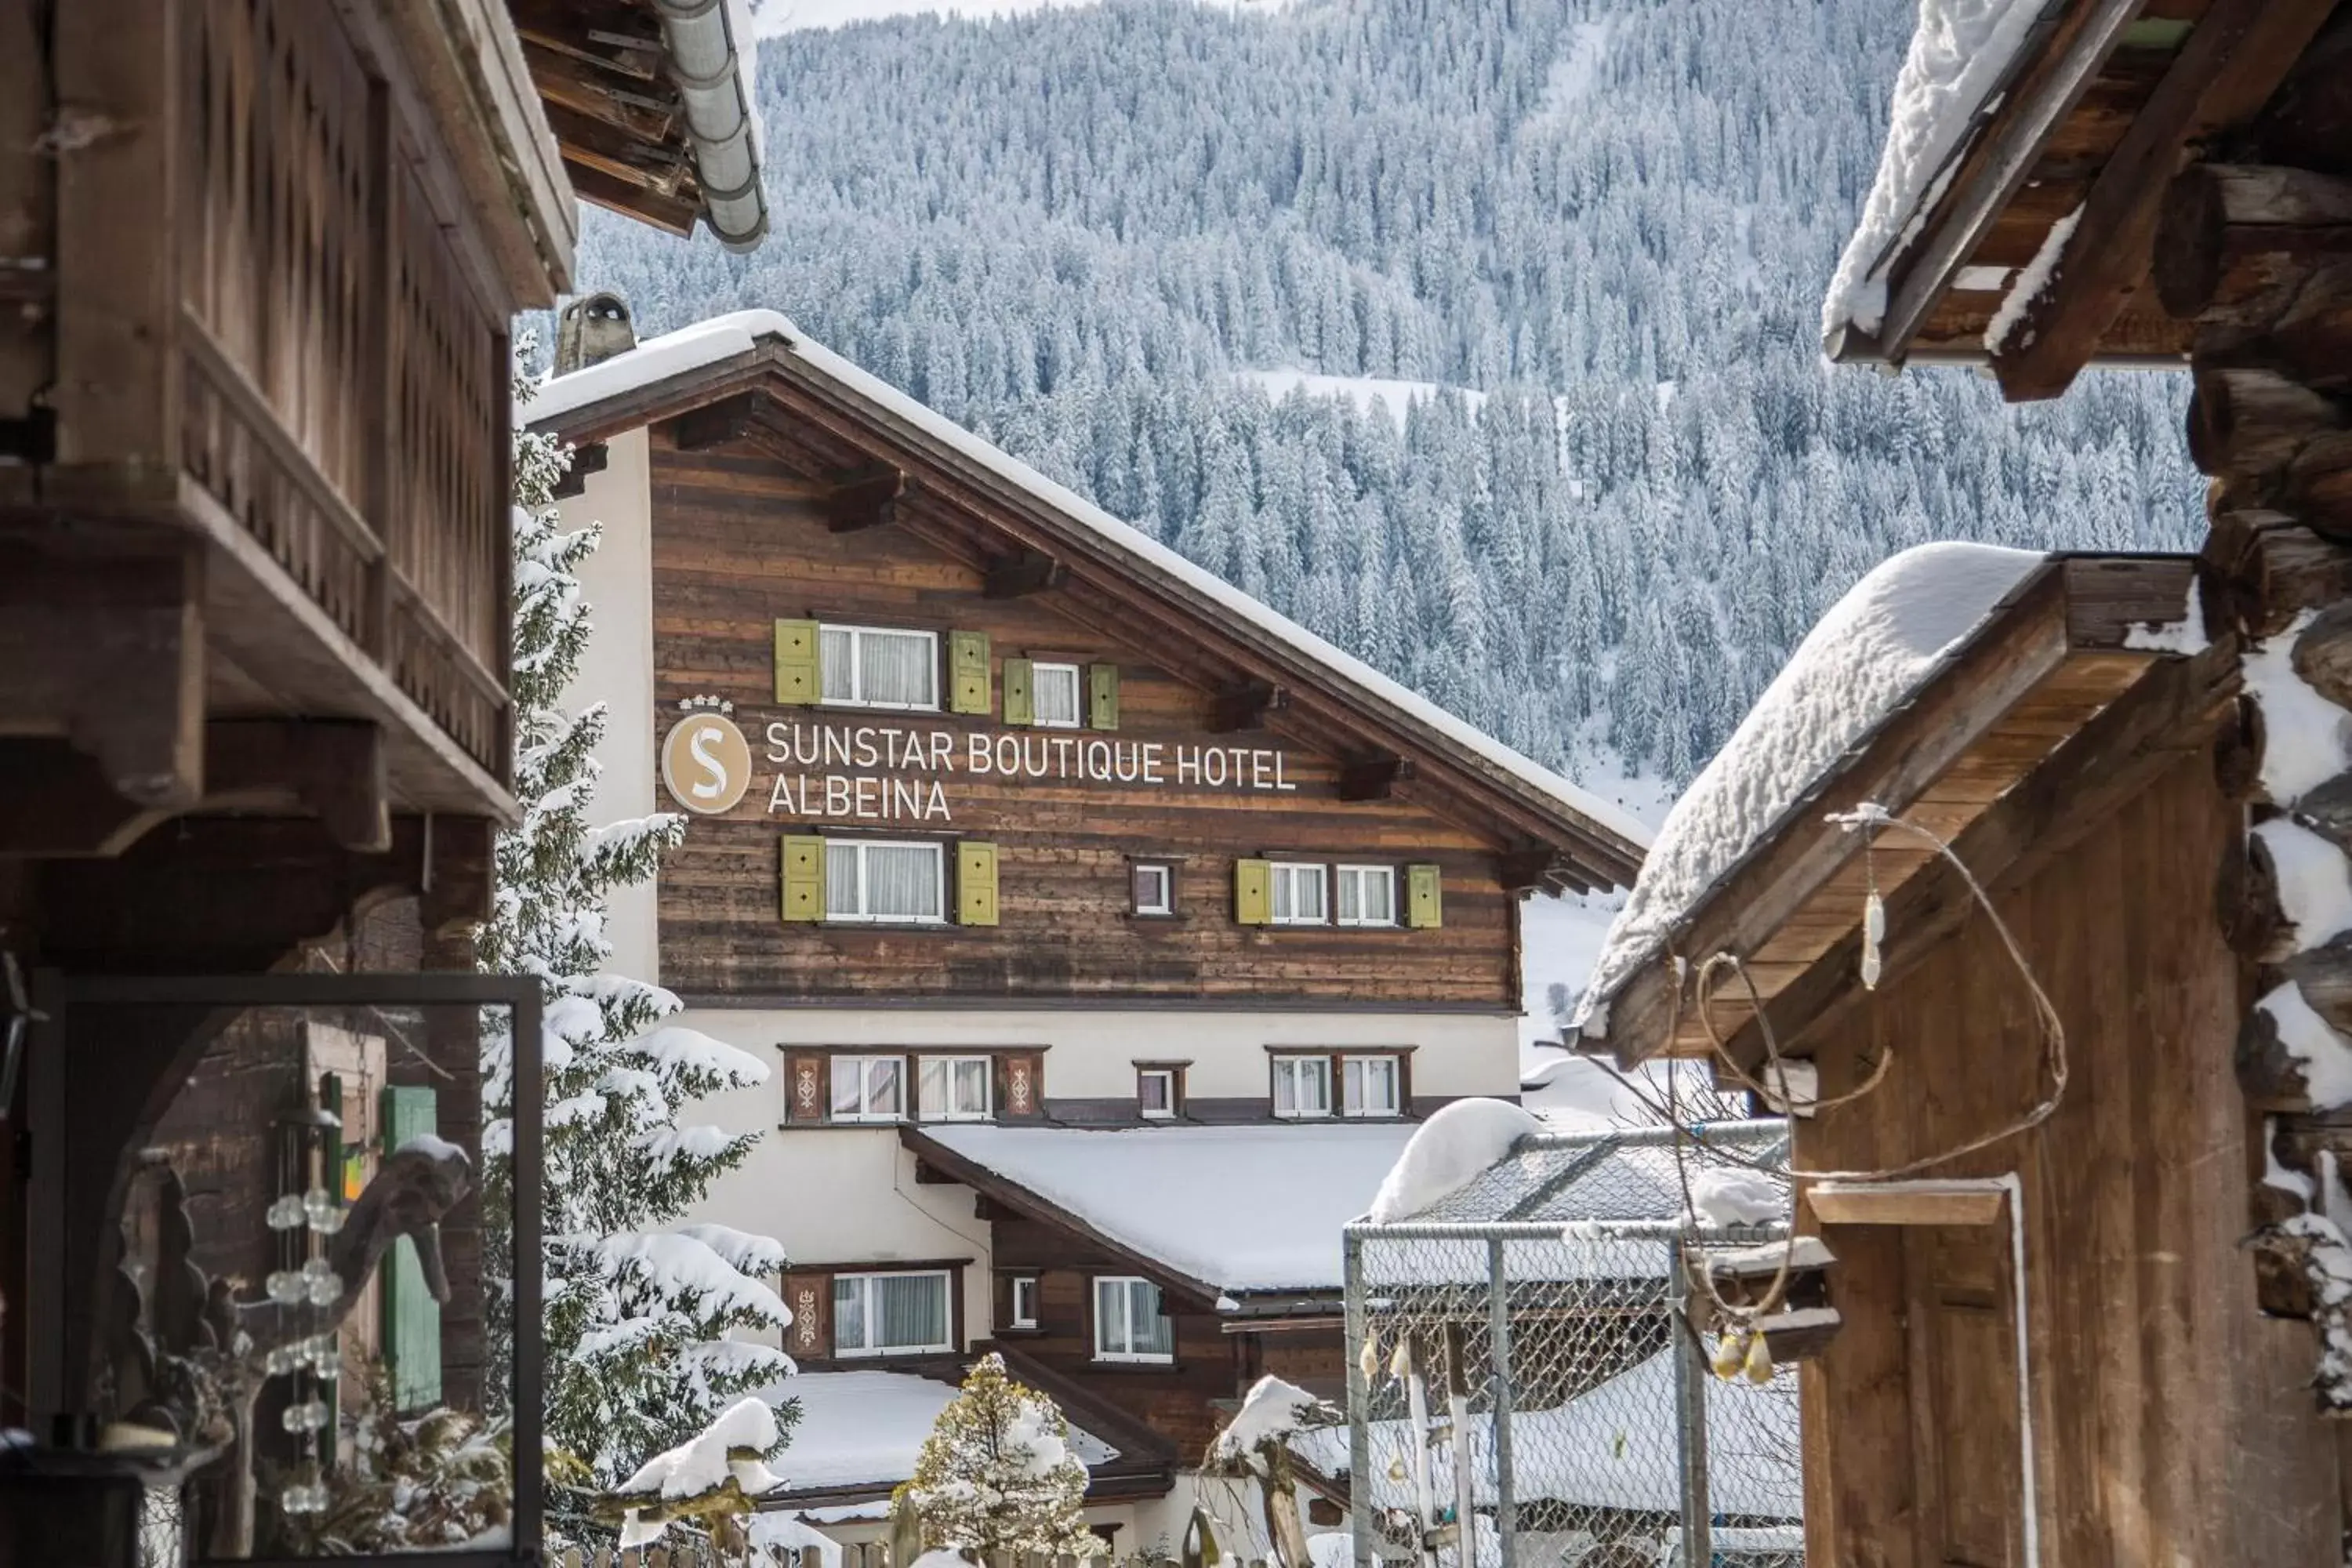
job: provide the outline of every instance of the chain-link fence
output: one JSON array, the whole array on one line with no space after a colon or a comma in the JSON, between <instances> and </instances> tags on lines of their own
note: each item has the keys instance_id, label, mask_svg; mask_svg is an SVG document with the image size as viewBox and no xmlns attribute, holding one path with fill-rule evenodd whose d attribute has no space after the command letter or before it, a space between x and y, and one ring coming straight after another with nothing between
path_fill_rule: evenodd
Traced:
<instances>
[{"instance_id":1,"label":"chain-link fence","mask_svg":"<svg viewBox=\"0 0 2352 1568\"><path fill-rule=\"evenodd\" d=\"M1687 1257L1785 1237L1787 1131L1778 1121L1720 1124L1677 1141L1668 1129L1531 1136L1471 1186L1407 1221L1351 1225L1345 1237L1350 1426L1311 1436L1307 1462L1350 1479L1356 1561L1412 1560L1445 1568L1797 1568L1803 1563L1797 1391L1793 1368L1776 1370L1764 1384L1714 1375L1704 1337L1689 1329ZM1759 1223L1689 1222L1685 1193L1696 1187L1696 1213Z\"/></svg>"}]
</instances>

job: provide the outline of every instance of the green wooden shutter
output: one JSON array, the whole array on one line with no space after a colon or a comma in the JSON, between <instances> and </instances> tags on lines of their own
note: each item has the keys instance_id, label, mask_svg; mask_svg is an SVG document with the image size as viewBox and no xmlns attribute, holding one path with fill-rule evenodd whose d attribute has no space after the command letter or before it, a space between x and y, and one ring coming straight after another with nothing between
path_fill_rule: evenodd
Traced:
<instances>
[{"instance_id":1,"label":"green wooden shutter","mask_svg":"<svg viewBox=\"0 0 2352 1568\"><path fill-rule=\"evenodd\" d=\"M819 624L813 620L778 620L774 624L775 660L775 701L781 705L815 705L822 695Z\"/></svg>"},{"instance_id":2,"label":"green wooden shutter","mask_svg":"<svg viewBox=\"0 0 2352 1568\"><path fill-rule=\"evenodd\" d=\"M1034 723L1032 661L1026 658L1007 658L1003 662L1003 722L1009 725L1031 725Z\"/></svg>"},{"instance_id":3,"label":"green wooden shutter","mask_svg":"<svg viewBox=\"0 0 2352 1568\"><path fill-rule=\"evenodd\" d=\"M787 836L782 839L781 889L781 920L793 924L821 921L824 912L824 840L814 836Z\"/></svg>"},{"instance_id":4,"label":"green wooden shutter","mask_svg":"<svg viewBox=\"0 0 2352 1568\"><path fill-rule=\"evenodd\" d=\"M1244 858L1236 860L1234 870L1234 918L1237 922L1247 925L1266 925L1272 922L1271 862L1265 859Z\"/></svg>"},{"instance_id":5,"label":"green wooden shutter","mask_svg":"<svg viewBox=\"0 0 2352 1568\"><path fill-rule=\"evenodd\" d=\"M950 710L954 713L985 715L992 710L990 678L990 638L986 631L950 631Z\"/></svg>"},{"instance_id":6,"label":"green wooden shutter","mask_svg":"<svg viewBox=\"0 0 2352 1568\"><path fill-rule=\"evenodd\" d=\"M381 1272L383 1353L394 1410L405 1414L438 1404L442 1396L441 1331L440 1306L426 1289L423 1267L413 1239L404 1236L397 1237ZM429 1087L388 1086L383 1092L383 1148L388 1156L411 1139L437 1132L436 1091Z\"/></svg>"},{"instance_id":7,"label":"green wooden shutter","mask_svg":"<svg viewBox=\"0 0 2352 1568\"><path fill-rule=\"evenodd\" d=\"M1097 731L1117 731L1119 725L1119 673L1117 665L1095 664L1087 668L1089 692L1088 725Z\"/></svg>"},{"instance_id":8,"label":"green wooden shutter","mask_svg":"<svg viewBox=\"0 0 2352 1568\"><path fill-rule=\"evenodd\" d=\"M1440 866L1433 863L1417 863L1407 866L1406 925L1412 929L1434 929L1442 926L1442 878Z\"/></svg>"},{"instance_id":9,"label":"green wooden shutter","mask_svg":"<svg viewBox=\"0 0 2352 1568\"><path fill-rule=\"evenodd\" d=\"M959 924L972 926L996 926L999 922L998 847L993 843L965 841L957 846L957 916Z\"/></svg>"}]
</instances>

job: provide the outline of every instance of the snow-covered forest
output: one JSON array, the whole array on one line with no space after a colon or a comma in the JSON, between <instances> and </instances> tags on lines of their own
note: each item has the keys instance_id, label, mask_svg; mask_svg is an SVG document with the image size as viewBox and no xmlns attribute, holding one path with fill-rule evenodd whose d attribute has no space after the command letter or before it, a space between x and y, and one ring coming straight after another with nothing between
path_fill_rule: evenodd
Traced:
<instances>
[{"instance_id":1,"label":"snow-covered forest","mask_svg":"<svg viewBox=\"0 0 2352 1568\"><path fill-rule=\"evenodd\" d=\"M1945 537L2077 547L2188 547L2197 536L2200 497L2180 444L2181 377L2093 375L2056 405L2006 409L1990 385L1960 370L1886 377L1824 365L1816 347L1820 297L1879 154L1887 91L1915 16L1909 0L1313 0L1280 9L1118 0L982 22L915 17L772 37L761 56L775 231L757 255L736 258L596 215L582 281L625 290L646 333L742 305L764 305L1529 753L1608 789L1630 771L1678 785L1715 750L1811 621L1869 566L1902 546ZM1654 810L1655 782L1628 801Z\"/></svg>"}]
</instances>

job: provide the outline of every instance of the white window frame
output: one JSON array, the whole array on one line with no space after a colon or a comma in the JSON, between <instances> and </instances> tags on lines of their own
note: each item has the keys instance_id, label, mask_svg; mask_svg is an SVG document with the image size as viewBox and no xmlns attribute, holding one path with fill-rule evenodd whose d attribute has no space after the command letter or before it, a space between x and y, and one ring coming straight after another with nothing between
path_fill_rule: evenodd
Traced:
<instances>
[{"instance_id":1,"label":"white window frame","mask_svg":"<svg viewBox=\"0 0 2352 1568\"><path fill-rule=\"evenodd\" d=\"M1328 868L1320 862L1270 861L1268 915L1270 923L1279 926L1326 926L1331 923ZM1315 888L1318 911L1310 917L1297 913L1297 888L1310 880ZM1282 912L1286 902L1292 912Z\"/></svg>"},{"instance_id":2,"label":"white window frame","mask_svg":"<svg viewBox=\"0 0 2352 1568\"><path fill-rule=\"evenodd\" d=\"M948 924L947 846L940 840L905 839L858 839L828 837L824 840L824 920L828 922L919 926L936 926ZM858 850L857 896L861 907L866 901L867 880L866 852L877 847L927 849L933 861L936 913L927 915L876 914L863 910L845 910L835 907L835 888L832 880L833 851L837 848Z\"/></svg>"},{"instance_id":3,"label":"white window frame","mask_svg":"<svg viewBox=\"0 0 2352 1568\"><path fill-rule=\"evenodd\" d=\"M1179 1116L1179 1072L1174 1067L1154 1067L1138 1068L1138 1103L1139 1118L1150 1121L1173 1121ZM1144 1105L1141 1093L1142 1080L1154 1078L1162 1079L1167 1086L1166 1104L1163 1109L1155 1110Z\"/></svg>"},{"instance_id":4,"label":"white window frame","mask_svg":"<svg viewBox=\"0 0 2352 1568\"><path fill-rule=\"evenodd\" d=\"M845 1348L840 1342L840 1321L837 1303L834 1303L834 1353L836 1358L846 1359L951 1352L958 1348L950 1342L912 1346L874 1346L871 1342L877 1321L872 1284L877 1280L901 1279L931 1279L940 1281L941 1302L950 1342L954 1338L954 1284L951 1270L881 1270L835 1274L833 1284L836 1292L843 1282L856 1282L865 1287L861 1320L867 1342L863 1348Z\"/></svg>"},{"instance_id":5,"label":"white window frame","mask_svg":"<svg viewBox=\"0 0 2352 1568\"><path fill-rule=\"evenodd\" d=\"M1085 726L1087 692L1084 668L1077 664L1055 661L1031 661L1032 717L1034 727L1058 729L1079 729ZM1043 701L1046 678L1050 674L1056 681L1067 677L1071 700L1070 714L1066 718L1047 718Z\"/></svg>"},{"instance_id":6,"label":"white window frame","mask_svg":"<svg viewBox=\"0 0 2352 1568\"><path fill-rule=\"evenodd\" d=\"M1008 1329L1036 1329L1039 1325L1037 1314L1039 1280L1035 1275L1016 1275L1010 1278Z\"/></svg>"},{"instance_id":7,"label":"white window frame","mask_svg":"<svg viewBox=\"0 0 2352 1568\"><path fill-rule=\"evenodd\" d=\"M877 626L820 622L818 631L820 668L820 706L895 711L940 712L941 686L940 633L914 628ZM928 702L904 702L870 700L858 689L862 684L862 662L859 656L859 642L868 637L922 638L928 645L930 696ZM849 677L853 694L846 698L829 698L823 696L824 639L826 633L845 634L850 637Z\"/></svg>"},{"instance_id":8,"label":"white window frame","mask_svg":"<svg viewBox=\"0 0 2352 1568\"><path fill-rule=\"evenodd\" d=\"M916 1112L920 1122L987 1121L992 1118L994 1059L986 1054L966 1053L953 1055L927 1053L916 1057L917 1089ZM982 1064L982 1103L979 1109L934 1107L925 1081L933 1064L939 1065L949 1100L952 1099L956 1066L974 1062Z\"/></svg>"},{"instance_id":9,"label":"white window frame","mask_svg":"<svg viewBox=\"0 0 2352 1568\"><path fill-rule=\"evenodd\" d=\"M828 1085L827 1118L836 1123L888 1124L905 1121L908 1090L905 1056L877 1052L872 1054L835 1054L831 1059L832 1083ZM887 1112L871 1110L872 1089L871 1069L885 1064L897 1064L898 1109ZM858 1077L858 1110L844 1113L836 1109L833 1094L845 1068L855 1068Z\"/></svg>"},{"instance_id":10,"label":"white window frame","mask_svg":"<svg viewBox=\"0 0 2352 1568\"><path fill-rule=\"evenodd\" d=\"M1341 927L1373 928L1394 928L1397 924L1397 877L1394 866L1344 864L1334 867L1333 922ZM1368 918L1363 912L1362 890L1366 884L1376 881L1384 887L1387 913L1380 918ZM1358 912L1352 916L1344 912L1347 889L1355 889Z\"/></svg>"},{"instance_id":11,"label":"white window frame","mask_svg":"<svg viewBox=\"0 0 2352 1568\"><path fill-rule=\"evenodd\" d=\"M1107 1349L1104 1343L1105 1315L1102 1310L1103 1292L1106 1286L1118 1286L1128 1293L1128 1315L1130 1326L1134 1321L1133 1287L1140 1286L1151 1290L1156 1316L1165 1321L1164 1298L1154 1282L1139 1276L1094 1276L1089 1285L1092 1291L1094 1360L1097 1362L1165 1365L1173 1364L1173 1324L1170 1326L1171 1351L1165 1352L1139 1351L1132 1348L1136 1341L1130 1331L1125 1349Z\"/></svg>"},{"instance_id":12,"label":"white window frame","mask_svg":"<svg viewBox=\"0 0 2352 1568\"><path fill-rule=\"evenodd\" d=\"M1401 1055L1387 1051L1344 1055L1340 1060L1340 1114L1347 1119L1393 1119L1402 1114L1402 1074ZM1364 1069L1372 1063L1385 1067L1388 1102L1382 1107L1370 1107L1364 1102L1361 1089ZM1350 1085L1351 1075L1357 1081Z\"/></svg>"},{"instance_id":13,"label":"white window frame","mask_svg":"<svg viewBox=\"0 0 2352 1568\"><path fill-rule=\"evenodd\" d=\"M1271 1057L1270 1100L1275 1117L1285 1120L1318 1120L1330 1118L1334 1111L1331 1057L1327 1053L1300 1053L1276 1054ZM1302 1081L1310 1078L1321 1090L1319 1109L1300 1109L1305 1098L1298 1092ZM1280 1098L1274 1089L1286 1076L1292 1079L1292 1110L1280 1110Z\"/></svg>"},{"instance_id":14,"label":"white window frame","mask_svg":"<svg viewBox=\"0 0 2352 1568\"><path fill-rule=\"evenodd\" d=\"M1169 916L1174 914L1173 895L1173 866L1168 863L1138 861L1129 865L1129 885L1132 913L1144 916ZM1146 876L1156 876L1159 881L1159 900L1155 905L1145 902L1138 887L1138 879Z\"/></svg>"}]
</instances>

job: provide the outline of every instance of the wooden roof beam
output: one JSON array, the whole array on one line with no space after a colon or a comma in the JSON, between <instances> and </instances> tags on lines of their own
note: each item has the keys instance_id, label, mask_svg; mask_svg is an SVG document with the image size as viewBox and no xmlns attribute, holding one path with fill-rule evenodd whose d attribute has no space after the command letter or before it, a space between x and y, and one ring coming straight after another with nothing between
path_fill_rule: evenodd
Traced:
<instances>
[{"instance_id":1,"label":"wooden roof beam","mask_svg":"<svg viewBox=\"0 0 2352 1568\"><path fill-rule=\"evenodd\" d=\"M756 410L759 394L745 392L682 413L670 424L671 443L682 452L700 452L734 443L751 434L757 426Z\"/></svg>"},{"instance_id":2,"label":"wooden roof beam","mask_svg":"<svg viewBox=\"0 0 2352 1568\"><path fill-rule=\"evenodd\" d=\"M1061 585L1067 574L1058 559L1047 552L1024 546L990 559L983 574L982 597L995 600L1013 599Z\"/></svg>"},{"instance_id":3,"label":"wooden roof beam","mask_svg":"<svg viewBox=\"0 0 2352 1568\"><path fill-rule=\"evenodd\" d=\"M1266 728L1269 715L1290 708L1292 696L1286 688L1260 680L1250 680L1223 690L1213 696L1208 730L1218 734L1261 731Z\"/></svg>"},{"instance_id":4,"label":"wooden roof beam","mask_svg":"<svg viewBox=\"0 0 2352 1568\"><path fill-rule=\"evenodd\" d=\"M910 489L905 471L887 464L835 476L832 492L821 503L830 532L846 533L895 521L900 503Z\"/></svg>"},{"instance_id":5,"label":"wooden roof beam","mask_svg":"<svg viewBox=\"0 0 2352 1568\"><path fill-rule=\"evenodd\" d=\"M1418 769L1411 759L1391 755L1346 761L1340 767L1337 785L1339 798L1347 801L1385 800L1392 796L1396 784L1412 778Z\"/></svg>"},{"instance_id":6,"label":"wooden roof beam","mask_svg":"<svg viewBox=\"0 0 2352 1568\"><path fill-rule=\"evenodd\" d=\"M2057 396L2096 353L2102 339L2148 273L2152 241L2165 193L2191 143L2254 117L2295 64L2326 19L2334 0L2214 0L2094 182L2053 278L1992 355L1991 363L2005 397L2014 402Z\"/></svg>"}]
</instances>

